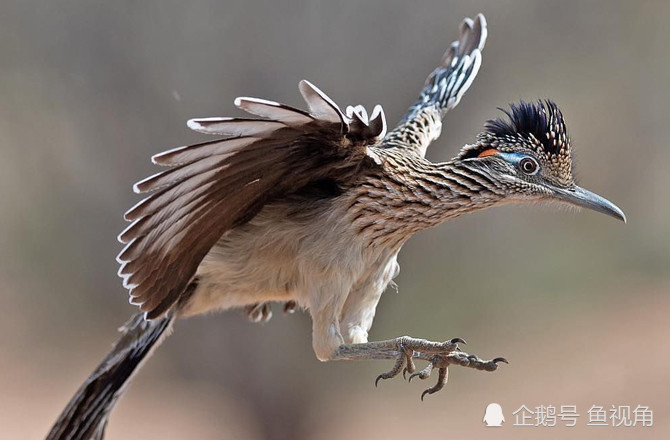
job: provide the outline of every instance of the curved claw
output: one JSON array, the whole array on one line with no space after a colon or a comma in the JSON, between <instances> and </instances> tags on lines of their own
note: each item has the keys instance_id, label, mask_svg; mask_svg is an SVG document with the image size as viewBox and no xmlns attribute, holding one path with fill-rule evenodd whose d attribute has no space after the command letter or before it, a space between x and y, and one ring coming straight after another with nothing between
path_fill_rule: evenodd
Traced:
<instances>
[{"instance_id":1,"label":"curved claw","mask_svg":"<svg viewBox=\"0 0 670 440\"><path fill-rule=\"evenodd\" d=\"M415 373L410 376L408 381L411 383L412 379L415 377L419 376L420 379L426 379L423 377L421 377L421 373Z\"/></svg>"},{"instance_id":2,"label":"curved claw","mask_svg":"<svg viewBox=\"0 0 670 440\"><path fill-rule=\"evenodd\" d=\"M393 367L390 371L383 373L378 376L375 381L375 386L377 387L380 379L387 379L395 377L399 373L405 362L404 354L401 353L397 358L395 363Z\"/></svg>"},{"instance_id":3,"label":"curved claw","mask_svg":"<svg viewBox=\"0 0 670 440\"><path fill-rule=\"evenodd\" d=\"M432 387L425 390L421 395L422 402L426 395L435 393L441 390L447 382L448 370L449 365L458 365L484 371L496 371L500 362L509 363L505 358L499 357L486 361L477 356L463 352L457 344L468 344L463 338L457 337L441 342L437 342L405 336L395 339L376 343L360 344L365 346L359 348L356 344L349 346L343 346L344 354L340 359L379 358L387 359L395 357L395 364L391 370L376 377L374 386L378 387L380 380L392 378L398 376L401 372L404 379L410 382L417 376L422 380L429 378L433 369L439 369L438 382ZM416 374L414 361L415 355L419 359L429 361L428 366ZM354 356L346 350L354 351L358 348L357 356Z\"/></svg>"},{"instance_id":4,"label":"curved claw","mask_svg":"<svg viewBox=\"0 0 670 440\"><path fill-rule=\"evenodd\" d=\"M421 401L423 401L426 394L431 394L435 393L439 391L444 387L447 382L448 376L448 370L445 366L444 368L439 368L439 372L438 381L436 385L430 388L425 390L421 395Z\"/></svg>"},{"instance_id":5,"label":"curved claw","mask_svg":"<svg viewBox=\"0 0 670 440\"><path fill-rule=\"evenodd\" d=\"M502 357L498 357L492 360L492 362L496 364L499 362L503 362L507 364L509 364L508 360Z\"/></svg>"},{"instance_id":6,"label":"curved claw","mask_svg":"<svg viewBox=\"0 0 670 440\"><path fill-rule=\"evenodd\" d=\"M405 375L405 371L409 373L413 373L416 371L416 367L411 356L407 356L406 359L406 366L403 371L403 378Z\"/></svg>"}]
</instances>

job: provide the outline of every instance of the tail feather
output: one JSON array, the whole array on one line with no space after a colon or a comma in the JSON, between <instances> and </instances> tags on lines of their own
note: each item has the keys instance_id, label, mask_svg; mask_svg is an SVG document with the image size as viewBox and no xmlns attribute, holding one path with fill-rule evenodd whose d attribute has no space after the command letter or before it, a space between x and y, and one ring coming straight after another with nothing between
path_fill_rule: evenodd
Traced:
<instances>
[{"instance_id":1,"label":"tail feather","mask_svg":"<svg viewBox=\"0 0 670 440\"><path fill-rule=\"evenodd\" d=\"M121 329L122 335L110 352L76 393L53 426L45 440L102 440L109 414L124 391L130 379L153 350L168 334L174 320L173 313L160 319L149 321L145 320L143 312L133 316Z\"/></svg>"},{"instance_id":2,"label":"tail feather","mask_svg":"<svg viewBox=\"0 0 670 440\"><path fill-rule=\"evenodd\" d=\"M487 35L486 21L483 15L479 13L474 20L467 18L461 23L459 40L453 42L444 55L439 66L429 75L419 98L412 107L406 117L420 109L434 104L439 110L441 117L445 115L447 111L455 107L472 83L478 72L481 65L481 52L484 46Z\"/></svg>"},{"instance_id":3,"label":"tail feather","mask_svg":"<svg viewBox=\"0 0 670 440\"><path fill-rule=\"evenodd\" d=\"M439 66L429 75L419 96L396 127L388 133L384 140L386 146L413 151L424 157L428 145L440 135L442 125L441 121L449 110L453 109L457 105L472 83L478 72L481 64L481 53L487 37L486 20L482 14L478 14L474 19L467 18L461 23L459 39L453 42L444 55Z\"/></svg>"}]
</instances>

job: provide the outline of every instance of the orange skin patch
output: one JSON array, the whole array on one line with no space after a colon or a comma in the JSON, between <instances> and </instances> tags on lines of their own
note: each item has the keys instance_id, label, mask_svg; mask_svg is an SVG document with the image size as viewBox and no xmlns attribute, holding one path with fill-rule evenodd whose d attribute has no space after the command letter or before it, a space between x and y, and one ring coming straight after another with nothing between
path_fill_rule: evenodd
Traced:
<instances>
[{"instance_id":1,"label":"orange skin patch","mask_svg":"<svg viewBox=\"0 0 670 440\"><path fill-rule=\"evenodd\" d=\"M497 149L492 148L490 149L484 150L484 151L480 153L477 157L485 157L495 155L499 153Z\"/></svg>"}]
</instances>

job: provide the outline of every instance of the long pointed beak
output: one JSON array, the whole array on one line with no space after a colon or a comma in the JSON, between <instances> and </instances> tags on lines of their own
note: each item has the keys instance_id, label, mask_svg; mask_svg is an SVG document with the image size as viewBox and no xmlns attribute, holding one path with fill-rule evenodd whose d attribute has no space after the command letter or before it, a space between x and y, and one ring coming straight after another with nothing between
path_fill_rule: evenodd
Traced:
<instances>
[{"instance_id":1,"label":"long pointed beak","mask_svg":"<svg viewBox=\"0 0 670 440\"><path fill-rule=\"evenodd\" d=\"M592 192L577 186L568 189L560 188L554 188L554 197L560 200L576 206L593 210L610 216L620 220L626 223L626 217L623 211L610 201Z\"/></svg>"}]
</instances>

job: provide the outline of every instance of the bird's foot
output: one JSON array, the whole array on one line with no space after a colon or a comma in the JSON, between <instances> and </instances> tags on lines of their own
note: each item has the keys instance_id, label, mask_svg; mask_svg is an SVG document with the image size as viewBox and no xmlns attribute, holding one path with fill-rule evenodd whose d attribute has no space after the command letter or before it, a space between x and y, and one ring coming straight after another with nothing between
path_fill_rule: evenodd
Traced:
<instances>
[{"instance_id":1,"label":"bird's foot","mask_svg":"<svg viewBox=\"0 0 670 440\"><path fill-rule=\"evenodd\" d=\"M258 303L250 305L244 307L243 312L249 321L256 323L264 323L269 321L272 317L272 311L270 305L267 301L266 303ZM294 313L297 307L297 303L294 301L288 301L283 304L283 312L286 314L290 314Z\"/></svg>"},{"instance_id":2,"label":"bird's foot","mask_svg":"<svg viewBox=\"0 0 670 440\"><path fill-rule=\"evenodd\" d=\"M505 358L500 357L490 360L484 360L474 355L467 354L461 350L458 344L466 344L462 338L455 338L442 342L436 342L404 336L392 340L339 346L335 359L396 359L393 369L378 376L375 385L381 380L395 377L402 372L404 378L408 372L410 382L415 377L424 380L429 377L433 369L438 368L438 381L436 385L424 391L421 396L422 401L426 394L432 394L442 389L447 382L449 365L457 365L487 371L496 371L499 362L508 362ZM428 366L419 372L415 372L416 368L414 363L415 359L425 360L429 362Z\"/></svg>"},{"instance_id":3,"label":"bird's foot","mask_svg":"<svg viewBox=\"0 0 670 440\"><path fill-rule=\"evenodd\" d=\"M473 368L486 371L495 371L498 367L499 362L509 363L505 358L499 357L489 360L483 360L475 355L471 355L457 349L445 355L441 354L435 354L424 369L416 373L410 375L408 381L411 382L413 378L417 377L422 380L429 378L434 367L438 369L438 381L435 386L427 389L421 394L421 400L423 400L426 394L432 394L438 392L446 385L448 378L448 369L449 365L456 365ZM407 367L403 372L403 376L405 376L405 371L410 372Z\"/></svg>"},{"instance_id":4,"label":"bird's foot","mask_svg":"<svg viewBox=\"0 0 670 440\"><path fill-rule=\"evenodd\" d=\"M244 315L246 316L248 320L254 323L263 323L267 322L271 319L272 315L272 311L269 303L257 303L251 305L245 306L243 310Z\"/></svg>"}]
</instances>

